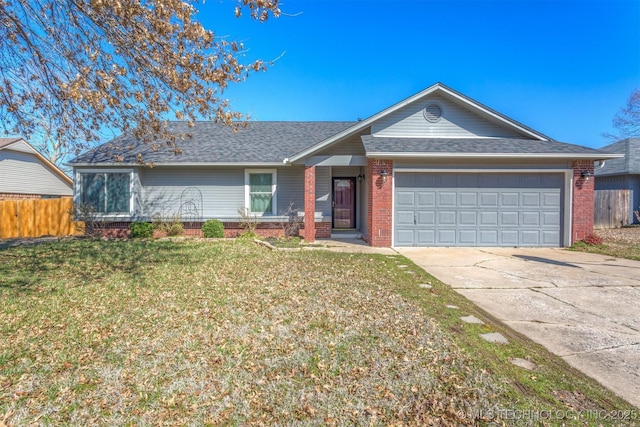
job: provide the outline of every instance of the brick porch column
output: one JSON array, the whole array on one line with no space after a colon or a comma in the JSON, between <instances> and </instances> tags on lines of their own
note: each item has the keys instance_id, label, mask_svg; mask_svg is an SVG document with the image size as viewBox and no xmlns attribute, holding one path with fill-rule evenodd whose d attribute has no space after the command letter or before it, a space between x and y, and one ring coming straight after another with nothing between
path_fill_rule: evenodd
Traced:
<instances>
[{"instance_id":1,"label":"brick porch column","mask_svg":"<svg viewBox=\"0 0 640 427\"><path fill-rule=\"evenodd\" d=\"M307 242L314 242L316 237L315 222L315 203L316 199L315 194L315 166L305 166L304 183L304 237Z\"/></svg>"},{"instance_id":2,"label":"brick porch column","mask_svg":"<svg viewBox=\"0 0 640 427\"><path fill-rule=\"evenodd\" d=\"M382 247L389 247L392 243L392 223L393 207L392 202L393 174L393 160L368 159L367 176L366 182L367 188L367 209L368 215L367 234L366 238L371 246ZM387 171L386 183L382 176L382 171Z\"/></svg>"},{"instance_id":3,"label":"brick porch column","mask_svg":"<svg viewBox=\"0 0 640 427\"><path fill-rule=\"evenodd\" d=\"M584 239L589 234L593 233L594 221L594 162L590 160L580 160L573 162L572 166L573 170L573 189L572 212L572 229L571 244ZM583 171L587 171L591 176L588 180L582 177Z\"/></svg>"}]
</instances>

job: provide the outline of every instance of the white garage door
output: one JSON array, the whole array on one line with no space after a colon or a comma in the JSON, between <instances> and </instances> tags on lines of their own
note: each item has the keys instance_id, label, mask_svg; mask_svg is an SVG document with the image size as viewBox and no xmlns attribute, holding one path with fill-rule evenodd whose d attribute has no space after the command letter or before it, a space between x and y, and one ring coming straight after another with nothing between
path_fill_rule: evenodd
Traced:
<instances>
[{"instance_id":1,"label":"white garage door","mask_svg":"<svg viewBox=\"0 0 640 427\"><path fill-rule=\"evenodd\" d=\"M395 172L394 230L394 246L517 246L532 247L539 246L556 247L562 245L563 225L563 197L564 175L544 173L439 173Z\"/></svg>"}]
</instances>

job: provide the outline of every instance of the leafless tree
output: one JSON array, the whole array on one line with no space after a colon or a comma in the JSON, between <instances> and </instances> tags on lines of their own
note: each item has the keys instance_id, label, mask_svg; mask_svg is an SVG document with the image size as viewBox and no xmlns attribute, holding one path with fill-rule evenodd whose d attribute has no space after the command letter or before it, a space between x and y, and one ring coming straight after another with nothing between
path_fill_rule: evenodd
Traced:
<instances>
[{"instance_id":1,"label":"leafless tree","mask_svg":"<svg viewBox=\"0 0 640 427\"><path fill-rule=\"evenodd\" d=\"M222 95L229 83L243 81L250 73L265 70L268 64L260 60L245 64L241 62L245 49L242 44L217 35L196 21L198 0L0 0L0 128L6 134L21 135L26 138L43 134L60 146L50 153L53 159L65 150L80 151L95 143L106 132L113 134L130 132L150 143L155 140L167 140L169 148L179 154L178 137L170 133L164 119L169 112L180 120L206 119L229 125L242 114L232 110ZM252 18L262 22L280 15L279 0L237 0L234 13L238 18L247 9Z\"/></svg>"},{"instance_id":2,"label":"leafless tree","mask_svg":"<svg viewBox=\"0 0 640 427\"><path fill-rule=\"evenodd\" d=\"M629 97L626 105L617 112L613 119L613 126L617 131L615 134L609 133L602 134L608 141L613 142L632 137L640 137L640 89L636 88Z\"/></svg>"}]
</instances>

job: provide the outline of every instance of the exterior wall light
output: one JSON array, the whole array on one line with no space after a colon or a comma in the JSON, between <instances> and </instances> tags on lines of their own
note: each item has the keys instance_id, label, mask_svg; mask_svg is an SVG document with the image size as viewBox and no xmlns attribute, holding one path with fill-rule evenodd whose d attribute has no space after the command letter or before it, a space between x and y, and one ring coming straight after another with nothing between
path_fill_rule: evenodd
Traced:
<instances>
[{"instance_id":1,"label":"exterior wall light","mask_svg":"<svg viewBox=\"0 0 640 427\"><path fill-rule=\"evenodd\" d=\"M388 172L386 170L382 170L380 174L383 183L386 183L388 178Z\"/></svg>"},{"instance_id":2,"label":"exterior wall light","mask_svg":"<svg viewBox=\"0 0 640 427\"><path fill-rule=\"evenodd\" d=\"M366 178L367 177L363 174L361 174L357 176L358 182L361 182L365 180Z\"/></svg>"},{"instance_id":3,"label":"exterior wall light","mask_svg":"<svg viewBox=\"0 0 640 427\"><path fill-rule=\"evenodd\" d=\"M581 176L584 180L588 182L593 175L589 170L583 170L581 174Z\"/></svg>"}]
</instances>

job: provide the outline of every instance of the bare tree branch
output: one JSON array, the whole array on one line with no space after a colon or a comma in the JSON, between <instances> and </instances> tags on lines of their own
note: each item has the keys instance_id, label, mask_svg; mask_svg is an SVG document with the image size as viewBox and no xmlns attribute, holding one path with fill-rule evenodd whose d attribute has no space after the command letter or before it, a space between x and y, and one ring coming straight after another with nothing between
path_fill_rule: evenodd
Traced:
<instances>
[{"instance_id":1,"label":"bare tree branch","mask_svg":"<svg viewBox=\"0 0 640 427\"><path fill-rule=\"evenodd\" d=\"M635 137L640 137L640 89L636 88L629 97L626 105L617 112L612 121L613 127L618 131L614 134L608 133L603 134L604 138L611 142L615 142L623 139Z\"/></svg>"},{"instance_id":2,"label":"bare tree branch","mask_svg":"<svg viewBox=\"0 0 640 427\"><path fill-rule=\"evenodd\" d=\"M60 160L68 153L81 151L95 144L105 132L117 133L131 132L148 142L163 139L178 153L177 143L180 139L169 132L165 123L166 115L171 112L178 118L192 122L198 119L206 119L232 126L235 119L243 115L232 110L222 95L230 83L243 81L252 73L266 70L268 64L259 60L242 64L244 45L217 35L204 27L196 20L196 0L0 0L0 122L5 134L23 135L26 139L39 134L52 142L50 158ZM247 9L251 18L264 22L271 16L280 16L279 0L237 0L236 17Z\"/></svg>"}]
</instances>

